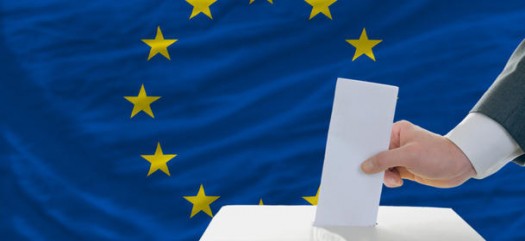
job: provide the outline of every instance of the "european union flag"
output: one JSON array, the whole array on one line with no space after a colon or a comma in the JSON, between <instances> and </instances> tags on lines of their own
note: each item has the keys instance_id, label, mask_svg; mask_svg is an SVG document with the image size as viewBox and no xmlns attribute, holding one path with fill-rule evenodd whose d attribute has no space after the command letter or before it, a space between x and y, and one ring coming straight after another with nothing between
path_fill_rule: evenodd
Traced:
<instances>
[{"instance_id":1,"label":"european union flag","mask_svg":"<svg viewBox=\"0 0 525 241\"><path fill-rule=\"evenodd\" d=\"M0 219L1 240L197 240L220 206L232 204L316 204L317 195L336 78L343 77L401 86L396 119L406 119L443 135L460 121L497 76L513 50L525 35L525 1L421 1L279 0L93 1L19 0L0 2ZM410 183L396 190L383 190L382 205L438 206L451 207L487 239L510 240L525 239L525 200L524 171L510 164L496 175L481 181L471 181L458 188L441 190Z\"/></svg>"}]
</instances>

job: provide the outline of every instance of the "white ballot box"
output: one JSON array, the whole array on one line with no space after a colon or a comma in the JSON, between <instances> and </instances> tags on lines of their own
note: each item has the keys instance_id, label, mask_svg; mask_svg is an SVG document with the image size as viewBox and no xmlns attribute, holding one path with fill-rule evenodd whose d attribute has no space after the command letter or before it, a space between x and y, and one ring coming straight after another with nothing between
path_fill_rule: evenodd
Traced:
<instances>
[{"instance_id":1,"label":"white ballot box","mask_svg":"<svg viewBox=\"0 0 525 241\"><path fill-rule=\"evenodd\" d=\"M317 227L313 226L316 209L316 206L239 206L224 206L212 220L202 237L200 241L351 241L371 240L384 241L451 241L485 240L450 208L399 207L381 206L378 213L377 225L373 227Z\"/></svg>"}]
</instances>

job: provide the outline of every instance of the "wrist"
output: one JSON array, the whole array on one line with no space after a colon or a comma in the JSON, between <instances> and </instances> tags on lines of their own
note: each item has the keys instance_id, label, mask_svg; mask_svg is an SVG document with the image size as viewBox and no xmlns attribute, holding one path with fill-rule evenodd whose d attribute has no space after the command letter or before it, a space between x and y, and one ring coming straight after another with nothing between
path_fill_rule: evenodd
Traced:
<instances>
[{"instance_id":1,"label":"wrist","mask_svg":"<svg viewBox=\"0 0 525 241\"><path fill-rule=\"evenodd\" d=\"M443 137L447 143L449 147L450 151L450 161L454 163L455 168L453 169L455 173L451 173L453 177L452 179L455 186L459 185L463 183L469 179L475 177L477 173L472 163L466 154L462 150L459 146L458 146L452 141L446 137Z\"/></svg>"},{"instance_id":2,"label":"wrist","mask_svg":"<svg viewBox=\"0 0 525 241\"><path fill-rule=\"evenodd\" d=\"M483 114L477 113L470 113L465 119L445 136L461 150L471 163L476 172L474 177L478 179L484 178L496 172L510 161L515 158L517 153L521 151L515 142L501 125Z\"/></svg>"}]
</instances>

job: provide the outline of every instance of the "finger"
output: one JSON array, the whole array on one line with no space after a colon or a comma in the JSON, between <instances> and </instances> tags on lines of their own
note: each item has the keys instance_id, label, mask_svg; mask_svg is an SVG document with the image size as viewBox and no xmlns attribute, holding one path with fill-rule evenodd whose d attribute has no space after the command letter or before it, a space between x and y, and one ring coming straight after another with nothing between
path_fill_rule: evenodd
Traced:
<instances>
[{"instance_id":1,"label":"finger","mask_svg":"<svg viewBox=\"0 0 525 241\"><path fill-rule=\"evenodd\" d=\"M365 173L370 174L382 172L390 168L395 167L408 167L405 165L410 164L410 162L413 158L413 154L407 146L404 146L399 148L387 151L380 152L380 153L373 156L365 161L361 164L361 168Z\"/></svg>"},{"instance_id":2,"label":"finger","mask_svg":"<svg viewBox=\"0 0 525 241\"><path fill-rule=\"evenodd\" d=\"M403 167L398 167L400 168L396 168L397 172L398 172L400 177L403 179L411 180L412 181L416 181L416 176L411 172L405 168Z\"/></svg>"},{"instance_id":3,"label":"finger","mask_svg":"<svg viewBox=\"0 0 525 241\"><path fill-rule=\"evenodd\" d=\"M395 188L399 187L403 185L403 181L402 181L401 177L395 168L393 168L385 171L384 178L384 185L390 188Z\"/></svg>"},{"instance_id":4,"label":"finger","mask_svg":"<svg viewBox=\"0 0 525 241\"><path fill-rule=\"evenodd\" d=\"M390 139L389 150L390 150L401 147L400 146L400 127L398 123L394 123L392 127Z\"/></svg>"},{"instance_id":5,"label":"finger","mask_svg":"<svg viewBox=\"0 0 525 241\"><path fill-rule=\"evenodd\" d=\"M458 186L467 180L456 180L452 179L446 180L436 180L424 178L417 177L415 180L417 182L426 185L434 187L443 188L449 188Z\"/></svg>"},{"instance_id":6,"label":"finger","mask_svg":"<svg viewBox=\"0 0 525 241\"><path fill-rule=\"evenodd\" d=\"M405 168L396 168L397 172L398 172L400 177L404 179L410 180L424 185L436 187L441 188L448 188L457 186L464 182L466 180L462 180L448 179L449 180L429 179L424 177L418 176L415 175Z\"/></svg>"},{"instance_id":7,"label":"finger","mask_svg":"<svg viewBox=\"0 0 525 241\"><path fill-rule=\"evenodd\" d=\"M407 121L398 121L392 125L391 135L389 149L393 149L398 148L401 146L401 136L405 133L409 131L407 130L413 126L413 124Z\"/></svg>"}]
</instances>

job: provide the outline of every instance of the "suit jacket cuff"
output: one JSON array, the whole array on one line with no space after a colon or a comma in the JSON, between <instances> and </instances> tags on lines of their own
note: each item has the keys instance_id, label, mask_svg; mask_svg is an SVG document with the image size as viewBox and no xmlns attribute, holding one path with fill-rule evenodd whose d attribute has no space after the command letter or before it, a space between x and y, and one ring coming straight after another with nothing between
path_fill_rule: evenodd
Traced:
<instances>
[{"instance_id":1,"label":"suit jacket cuff","mask_svg":"<svg viewBox=\"0 0 525 241\"><path fill-rule=\"evenodd\" d=\"M447 138L457 145L470 160L477 173L475 178L480 179L487 177L491 175L500 169L510 161L523 154L523 152L516 142L502 126L495 121L481 113L470 113L464 120L446 135Z\"/></svg>"}]
</instances>

